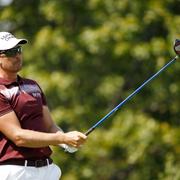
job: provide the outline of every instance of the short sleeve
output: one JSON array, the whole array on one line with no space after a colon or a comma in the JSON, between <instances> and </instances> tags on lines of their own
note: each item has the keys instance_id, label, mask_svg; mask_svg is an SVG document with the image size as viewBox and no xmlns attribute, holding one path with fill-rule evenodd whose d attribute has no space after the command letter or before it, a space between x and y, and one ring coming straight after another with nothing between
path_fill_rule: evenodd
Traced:
<instances>
[{"instance_id":1,"label":"short sleeve","mask_svg":"<svg viewBox=\"0 0 180 180\"><path fill-rule=\"evenodd\" d=\"M41 93L42 103L42 104L46 106L47 104L46 98L44 93L39 84L35 81L34 82L39 88Z\"/></svg>"},{"instance_id":2,"label":"short sleeve","mask_svg":"<svg viewBox=\"0 0 180 180\"><path fill-rule=\"evenodd\" d=\"M44 106L45 105L46 107L47 103L46 98L42 90L41 91L42 102Z\"/></svg>"},{"instance_id":3,"label":"short sleeve","mask_svg":"<svg viewBox=\"0 0 180 180\"><path fill-rule=\"evenodd\" d=\"M13 111L13 110L10 104L5 96L0 93L0 116L1 116L11 111Z\"/></svg>"}]
</instances>

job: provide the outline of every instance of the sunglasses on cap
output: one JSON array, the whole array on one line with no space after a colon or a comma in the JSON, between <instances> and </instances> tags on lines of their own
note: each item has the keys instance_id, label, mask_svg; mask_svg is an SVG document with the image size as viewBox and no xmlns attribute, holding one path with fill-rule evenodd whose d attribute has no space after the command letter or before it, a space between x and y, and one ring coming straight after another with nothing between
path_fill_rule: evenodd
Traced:
<instances>
[{"instance_id":1,"label":"sunglasses on cap","mask_svg":"<svg viewBox=\"0 0 180 180\"><path fill-rule=\"evenodd\" d=\"M0 51L0 54L4 54L8 57L13 57L17 55L17 53L21 54L22 52L22 48L20 46L7 50Z\"/></svg>"}]
</instances>

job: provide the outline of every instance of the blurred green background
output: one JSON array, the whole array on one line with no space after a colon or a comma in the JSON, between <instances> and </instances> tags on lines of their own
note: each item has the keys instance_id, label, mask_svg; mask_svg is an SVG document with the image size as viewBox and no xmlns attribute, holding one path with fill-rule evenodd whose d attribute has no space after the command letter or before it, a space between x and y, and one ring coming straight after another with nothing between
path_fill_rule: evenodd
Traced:
<instances>
[{"instance_id":1,"label":"blurred green background","mask_svg":"<svg viewBox=\"0 0 180 180\"><path fill-rule=\"evenodd\" d=\"M20 74L26 77L35 79L40 84L44 91L54 120L66 131L77 130L84 132L101 118L131 93L144 81L157 71L167 62L175 56L173 49L173 43L176 38L180 38L180 0L26 0L0 0L0 31L10 31L18 37L23 37L29 39L29 44L24 47L24 67ZM176 62L144 89L89 136L86 144L75 154L64 153L61 148L53 147L53 160L61 167L63 180L180 180L180 174L180 80L180 63Z\"/></svg>"}]
</instances>

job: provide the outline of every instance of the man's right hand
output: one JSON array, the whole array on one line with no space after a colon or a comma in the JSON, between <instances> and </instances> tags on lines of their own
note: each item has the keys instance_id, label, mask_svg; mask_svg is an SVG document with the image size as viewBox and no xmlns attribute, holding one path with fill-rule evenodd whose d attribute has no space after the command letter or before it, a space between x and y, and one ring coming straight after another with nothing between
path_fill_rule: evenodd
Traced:
<instances>
[{"instance_id":1,"label":"man's right hand","mask_svg":"<svg viewBox=\"0 0 180 180\"><path fill-rule=\"evenodd\" d=\"M72 131L70 132L64 133L64 140L63 138L64 143L68 145L73 147L78 148L83 144L84 144L87 138L87 136L80 132L76 131Z\"/></svg>"}]
</instances>

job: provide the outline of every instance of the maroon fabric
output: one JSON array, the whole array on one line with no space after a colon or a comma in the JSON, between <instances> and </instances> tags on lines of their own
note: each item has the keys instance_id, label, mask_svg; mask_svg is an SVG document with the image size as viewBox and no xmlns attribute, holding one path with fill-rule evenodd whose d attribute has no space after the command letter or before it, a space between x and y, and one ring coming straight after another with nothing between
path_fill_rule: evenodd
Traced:
<instances>
[{"instance_id":1,"label":"maroon fabric","mask_svg":"<svg viewBox=\"0 0 180 180\"><path fill-rule=\"evenodd\" d=\"M29 79L23 79L19 75L16 82L11 82L0 78L0 116L2 116L9 112L14 111L18 118L22 128L42 132L47 132L44 124L43 119L42 109L43 105L46 105L46 100L44 95L41 89L38 84L34 81ZM0 162L10 159L20 158L21 159L37 159L51 156L52 150L48 147L38 148L34 148L18 147L11 141L7 139L4 134L0 133Z\"/></svg>"}]
</instances>

